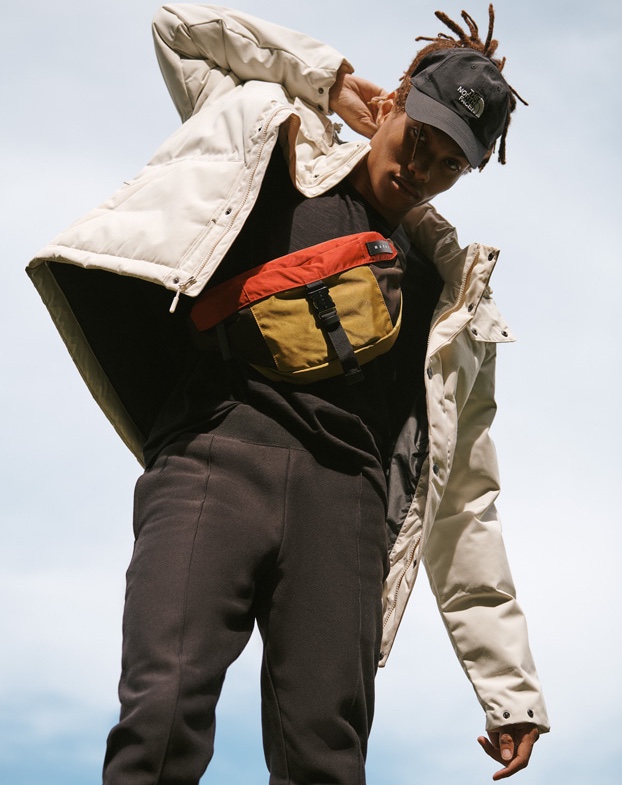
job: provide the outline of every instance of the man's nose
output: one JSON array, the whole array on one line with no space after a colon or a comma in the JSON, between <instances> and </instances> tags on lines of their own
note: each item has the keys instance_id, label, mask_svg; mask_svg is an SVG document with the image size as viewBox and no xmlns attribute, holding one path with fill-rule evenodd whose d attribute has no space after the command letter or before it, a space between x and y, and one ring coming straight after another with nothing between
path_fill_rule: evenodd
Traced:
<instances>
[{"instance_id":1,"label":"man's nose","mask_svg":"<svg viewBox=\"0 0 622 785\"><path fill-rule=\"evenodd\" d=\"M408 165L408 169L413 179L419 182L428 182L430 178L430 168L429 161L426 156L419 151L416 150Z\"/></svg>"}]
</instances>

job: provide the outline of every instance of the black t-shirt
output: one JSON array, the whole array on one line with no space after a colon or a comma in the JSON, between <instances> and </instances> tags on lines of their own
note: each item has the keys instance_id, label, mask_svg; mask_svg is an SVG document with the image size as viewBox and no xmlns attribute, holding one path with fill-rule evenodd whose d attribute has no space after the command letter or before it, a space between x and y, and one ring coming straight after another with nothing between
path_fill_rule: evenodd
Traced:
<instances>
[{"instance_id":1,"label":"black t-shirt","mask_svg":"<svg viewBox=\"0 0 622 785\"><path fill-rule=\"evenodd\" d=\"M430 320L443 283L431 263L413 251L401 229L395 232L345 179L326 194L310 199L299 193L292 184L281 150L275 149L255 205L240 233L209 283L210 287L264 262L337 237L372 230L391 238L406 253L407 263L403 283L402 328L393 349L364 366L364 381L348 386L342 376L302 386L270 381L248 366L231 375L218 351L206 351L178 384L156 420L143 451L147 466L164 446L187 435L212 431L235 409L237 418L269 418L291 434L321 461L348 471L359 471L366 465L387 465L393 443L415 400L420 400L418 418L424 420L423 367Z\"/></svg>"}]
</instances>

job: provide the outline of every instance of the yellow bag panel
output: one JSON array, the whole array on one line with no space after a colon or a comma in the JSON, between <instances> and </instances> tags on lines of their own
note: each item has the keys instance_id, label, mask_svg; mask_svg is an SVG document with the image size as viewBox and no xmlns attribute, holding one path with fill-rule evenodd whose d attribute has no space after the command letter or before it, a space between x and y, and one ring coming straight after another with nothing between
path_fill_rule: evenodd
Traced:
<instances>
[{"instance_id":1,"label":"yellow bag panel","mask_svg":"<svg viewBox=\"0 0 622 785\"><path fill-rule=\"evenodd\" d=\"M332 347L317 324L311 305L298 289L278 294L254 304L251 309L257 324L272 354L277 370L254 366L268 377L277 380L286 377L290 381L305 383L341 373L341 366ZM368 267L362 266L325 279L343 327L354 349L360 365L391 349L399 331L400 318L394 326L376 278Z\"/></svg>"}]
</instances>

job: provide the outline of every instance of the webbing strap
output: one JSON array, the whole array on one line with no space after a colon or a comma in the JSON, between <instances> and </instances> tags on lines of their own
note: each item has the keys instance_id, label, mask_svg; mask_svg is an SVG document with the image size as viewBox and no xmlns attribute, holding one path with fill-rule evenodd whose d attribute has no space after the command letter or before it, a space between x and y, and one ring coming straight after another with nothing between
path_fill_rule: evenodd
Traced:
<instances>
[{"instance_id":1,"label":"webbing strap","mask_svg":"<svg viewBox=\"0 0 622 785\"><path fill-rule=\"evenodd\" d=\"M342 325L334 302L326 285L322 279L306 285L307 298L313 307L318 325L329 340L337 356L342 367L346 382L351 385L363 380L364 376L357 360L351 343Z\"/></svg>"}]
</instances>

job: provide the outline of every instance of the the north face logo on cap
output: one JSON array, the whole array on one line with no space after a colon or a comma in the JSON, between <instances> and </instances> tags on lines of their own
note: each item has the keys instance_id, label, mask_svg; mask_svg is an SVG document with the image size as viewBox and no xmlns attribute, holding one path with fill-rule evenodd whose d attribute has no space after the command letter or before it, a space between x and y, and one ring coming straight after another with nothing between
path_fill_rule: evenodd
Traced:
<instances>
[{"instance_id":1,"label":"the north face logo on cap","mask_svg":"<svg viewBox=\"0 0 622 785\"><path fill-rule=\"evenodd\" d=\"M469 90L461 86L460 85L457 89L460 94L459 99L458 99L475 117L480 118L484 112L485 104L483 97L473 89Z\"/></svg>"}]
</instances>

